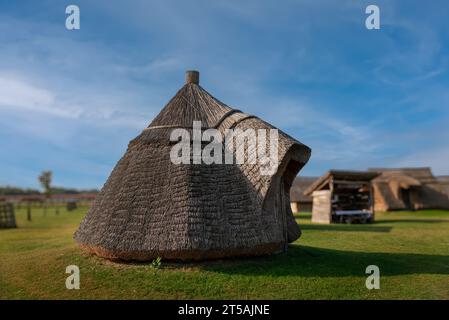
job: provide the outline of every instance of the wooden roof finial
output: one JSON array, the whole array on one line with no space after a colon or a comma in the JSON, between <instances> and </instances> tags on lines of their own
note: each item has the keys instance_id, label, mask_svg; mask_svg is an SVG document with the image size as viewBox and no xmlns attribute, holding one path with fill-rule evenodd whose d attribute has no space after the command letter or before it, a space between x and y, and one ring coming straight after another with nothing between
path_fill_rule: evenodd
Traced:
<instances>
[{"instance_id":1,"label":"wooden roof finial","mask_svg":"<svg viewBox=\"0 0 449 320\"><path fill-rule=\"evenodd\" d=\"M186 70L185 81L186 79L186 84L191 83L199 85L199 71L193 70L188 70L187 72Z\"/></svg>"}]
</instances>

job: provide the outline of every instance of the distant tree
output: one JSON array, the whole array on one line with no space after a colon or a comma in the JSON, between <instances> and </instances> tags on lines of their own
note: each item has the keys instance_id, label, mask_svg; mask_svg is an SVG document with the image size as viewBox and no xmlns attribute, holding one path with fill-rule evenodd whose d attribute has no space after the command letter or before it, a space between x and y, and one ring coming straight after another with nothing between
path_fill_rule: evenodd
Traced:
<instances>
[{"instance_id":1,"label":"distant tree","mask_svg":"<svg viewBox=\"0 0 449 320\"><path fill-rule=\"evenodd\" d=\"M51 189L51 193L52 195L57 194L72 194L91 193L96 193L100 192L96 189L78 189L53 186Z\"/></svg>"},{"instance_id":2,"label":"distant tree","mask_svg":"<svg viewBox=\"0 0 449 320\"><path fill-rule=\"evenodd\" d=\"M0 195L35 195L40 194L40 191L35 189L27 189L11 186L0 186Z\"/></svg>"},{"instance_id":3,"label":"distant tree","mask_svg":"<svg viewBox=\"0 0 449 320\"><path fill-rule=\"evenodd\" d=\"M50 198L51 192L52 172L53 171L43 171L39 177L38 178L39 181L41 185L44 190L44 192L46 200L44 203L44 215L46 215L46 205L47 207L46 201Z\"/></svg>"},{"instance_id":4,"label":"distant tree","mask_svg":"<svg viewBox=\"0 0 449 320\"><path fill-rule=\"evenodd\" d=\"M43 193L37 189L23 188L11 186L0 186L0 195L38 195ZM97 189L82 189L68 188L55 186L51 186L51 195L58 194L70 194L93 193L97 193L100 191Z\"/></svg>"},{"instance_id":5,"label":"distant tree","mask_svg":"<svg viewBox=\"0 0 449 320\"><path fill-rule=\"evenodd\" d=\"M44 192L47 196L49 195L51 191L52 173L51 171L43 171L39 178L38 178L41 185L44 190Z\"/></svg>"}]
</instances>

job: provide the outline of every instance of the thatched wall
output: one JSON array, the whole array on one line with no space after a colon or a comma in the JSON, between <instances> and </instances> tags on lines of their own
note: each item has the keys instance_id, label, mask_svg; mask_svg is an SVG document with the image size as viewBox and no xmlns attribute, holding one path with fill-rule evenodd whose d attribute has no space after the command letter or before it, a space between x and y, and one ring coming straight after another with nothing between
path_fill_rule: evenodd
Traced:
<instances>
[{"instance_id":1,"label":"thatched wall","mask_svg":"<svg viewBox=\"0 0 449 320\"><path fill-rule=\"evenodd\" d=\"M442 187L442 189L449 199L449 176L439 176L438 175L437 180Z\"/></svg>"}]
</instances>

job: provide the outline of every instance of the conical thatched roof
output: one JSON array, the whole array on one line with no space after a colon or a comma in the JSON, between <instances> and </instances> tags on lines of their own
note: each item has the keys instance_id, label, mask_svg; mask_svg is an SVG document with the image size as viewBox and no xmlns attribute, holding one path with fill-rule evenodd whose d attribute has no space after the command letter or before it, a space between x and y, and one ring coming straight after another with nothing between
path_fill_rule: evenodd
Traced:
<instances>
[{"instance_id":1,"label":"conical thatched roof","mask_svg":"<svg viewBox=\"0 0 449 320\"><path fill-rule=\"evenodd\" d=\"M188 72L185 84L141 134L129 143L127 151L117 164L74 236L75 240L85 249L100 256L113 259L124 259L149 260L159 256L165 259L195 260L236 256L267 254L285 249L287 243L299 238L300 232L289 207L289 190L294 178L310 157L310 148L279 131L278 169L273 175L260 175L260 164L173 164L170 159L170 151L173 144L169 140L171 131L176 128L191 130L193 121L201 120L203 129L215 128L222 132L226 129L269 129L273 127L256 117L231 108L213 97L199 85L197 72Z\"/></svg>"}]
</instances>

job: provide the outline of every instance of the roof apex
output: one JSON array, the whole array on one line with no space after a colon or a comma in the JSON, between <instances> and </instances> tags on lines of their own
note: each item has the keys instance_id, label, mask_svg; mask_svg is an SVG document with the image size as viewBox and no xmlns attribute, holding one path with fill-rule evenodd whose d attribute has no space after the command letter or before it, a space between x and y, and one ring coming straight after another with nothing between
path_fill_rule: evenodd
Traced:
<instances>
[{"instance_id":1,"label":"roof apex","mask_svg":"<svg viewBox=\"0 0 449 320\"><path fill-rule=\"evenodd\" d=\"M215 128L225 116L234 110L214 97L204 89L198 85L199 79L199 73L196 71L187 71L186 76L186 83L166 105L154 119L149 126L149 129L165 127L178 128L192 128L193 121L201 121L202 128Z\"/></svg>"}]
</instances>

